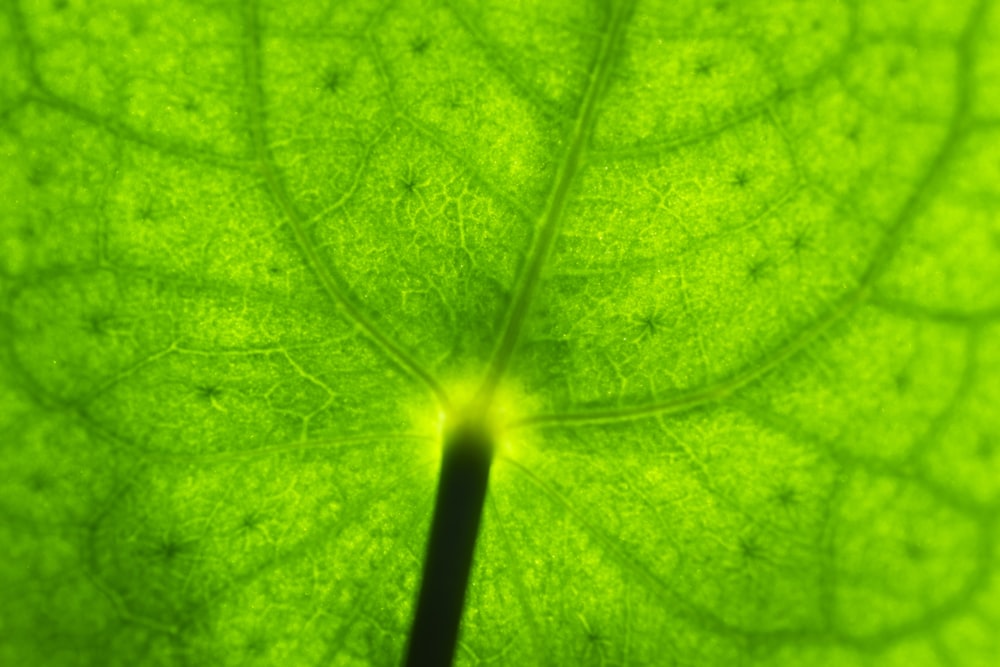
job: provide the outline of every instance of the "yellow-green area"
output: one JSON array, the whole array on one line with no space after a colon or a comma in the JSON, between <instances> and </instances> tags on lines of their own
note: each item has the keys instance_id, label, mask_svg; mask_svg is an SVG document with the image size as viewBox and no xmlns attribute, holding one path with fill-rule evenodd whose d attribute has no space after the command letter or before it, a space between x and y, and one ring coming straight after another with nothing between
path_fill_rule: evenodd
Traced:
<instances>
[{"instance_id":1,"label":"yellow-green area","mask_svg":"<svg viewBox=\"0 0 1000 667\"><path fill-rule=\"evenodd\" d=\"M485 0L235 0L0 0L0 664L31 666L397 665L402 656L420 575L443 432L450 420L479 419L498 441L456 662L460 665L991 667L1000 653L1000 6L991 0Z\"/></svg>"}]
</instances>

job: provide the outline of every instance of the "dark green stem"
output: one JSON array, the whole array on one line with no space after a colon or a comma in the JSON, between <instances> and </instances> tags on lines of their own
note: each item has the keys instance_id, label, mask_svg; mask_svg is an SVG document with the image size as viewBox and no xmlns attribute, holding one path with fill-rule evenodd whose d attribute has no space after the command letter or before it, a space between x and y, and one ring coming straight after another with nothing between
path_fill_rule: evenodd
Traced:
<instances>
[{"instance_id":1,"label":"dark green stem","mask_svg":"<svg viewBox=\"0 0 1000 667\"><path fill-rule=\"evenodd\" d=\"M473 426L465 426L451 431L445 443L435 506L419 596L409 639L406 662L407 667L449 667L452 663L458 637L464 602L488 481L494 446L487 433Z\"/></svg>"}]
</instances>

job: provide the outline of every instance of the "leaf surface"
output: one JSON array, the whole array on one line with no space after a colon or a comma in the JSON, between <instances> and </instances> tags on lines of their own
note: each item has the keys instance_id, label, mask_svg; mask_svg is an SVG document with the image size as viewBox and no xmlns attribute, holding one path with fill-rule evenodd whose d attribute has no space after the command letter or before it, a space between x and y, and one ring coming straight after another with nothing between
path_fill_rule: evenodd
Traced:
<instances>
[{"instance_id":1,"label":"leaf surface","mask_svg":"<svg viewBox=\"0 0 1000 667\"><path fill-rule=\"evenodd\" d=\"M499 440L459 645L459 665L987 665L1000 651L997 527L1000 476L1000 11L990 2L391 2L109 2L3 0L0 21L0 537L0 663L36 665L396 665L403 652L419 580L444 422L470 405L483 406Z\"/></svg>"}]
</instances>

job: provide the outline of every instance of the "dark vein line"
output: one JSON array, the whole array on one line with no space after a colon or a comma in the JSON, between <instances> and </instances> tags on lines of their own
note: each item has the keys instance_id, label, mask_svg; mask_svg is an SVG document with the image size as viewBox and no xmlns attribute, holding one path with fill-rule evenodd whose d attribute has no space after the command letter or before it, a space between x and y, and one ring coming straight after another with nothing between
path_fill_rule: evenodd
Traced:
<instances>
[{"instance_id":1,"label":"dark vein line","mask_svg":"<svg viewBox=\"0 0 1000 667\"><path fill-rule=\"evenodd\" d=\"M1000 305L979 310L965 310L955 307L926 306L889 297L874 296L870 301L871 305L888 313L916 321L927 321L966 327L976 327L1000 321Z\"/></svg>"},{"instance_id":2,"label":"dark vein line","mask_svg":"<svg viewBox=\"0 0 1000 667\"><path fill-rule=\"evenodd\" d=\"M20 3L16 0L4 3L11 26L12 40L15 45L15 51L16 57L27 76L29 83L37 88L41 82L37 67L36 50L30 38L29 32Z\"/></svg>"},{"instance_id":3,"label":"dark vein line","mask_svg":"<svg viewBox=\"0 0 1000 667\"><path fill-rule=\"evenodd\" d=\"M473 164L468 158L463 156L456 148L420 121L401 112L398 117L399 121L409 127L414 133L449 157L454 163L456 169L466 175L471 182L515 212L526 221L530 221L534 217L529 211L517 198L501 189L489 181Z\"/></svg>"},{"instance_id":4,"label":"dark vein line","mask_svg":"<svg viewBox=\"0 0 1000 667\"><path fill-rule=\"evenodd\" d=\"M337 453L362 449L369 449L372 442L401 441L411 440L418 441L433 440L431 436L413 433L400 433L378 433L311 440L259 447L251 449L204 454L190 453L176 454L154 453L143 455L146 460L167 463L176 463L186 466L221 463L237 463L258 458L265 458L286 453L314 450L327 450Z\"/></svg>"},{"instance_id":5,"label":"dark vein line","mask_svg":"<svg viewBox=\"0 0 1000 667\"><path fill-rule=\"evenodd\" d=\"M190 161L199 164L241 173L245 173L253 164L245 160L220 154L205 148L173 140L165 136L147 135L125 124L108 117L103 116L51 92L43 87L33 94L28 95L27 100L94 127L122 140L151 150L157 153Z\"/></svg>"},{"instance_id":6,"label":"dark vein line","mask_svg":"<svg viewBox=\"0 0 1000 667\"><path fill-rule=\"evenodd\" d=\"M192 161L199 164L236 171L245 171L249 164L238 157L222 155L202 146L186 144L168 137L146 134L126 124L109 117L103 116L53 92L41 77L37 66L36 49L19 3L13 1L5 4L11 25L15 50L21 66L25 71L29 85L33 90L26 93L21 101L36 104L92 126L124 141L150 149L158 153Z\"/></svg>"},{"instance_id":7,"label":"dark vein line","mask_svg":"<svg viewBox=\"0 0 1000 667\"><path fill-rule=\"evenodd\" d=\"M580 527L583 532L601 546L604 551L623 571L636 577L645 584L648 591L660 599L666 609L671 609L680 616L693 621L722 635L740 635L740 631L733 628L709 612L684 599L659 576L631 556L621 543L594 524L575 508L570 500L523 464L507 456L499 456L497 461L508 465L555 506L565 512Z\"/></svg>"},{"instance_id":8,"label":"dark vein line","mask_svg":"<svg viewBox=\"0 0 1000 667\"><path fill-rule=\"evenodd\" d=\"M813 91L831 75L839 76L857 46L859 30L856 6L852 3L849 21L849 30L838 50L813 71L789 85L779 85L774 92L746 106L731 110L730 115L709 125L705 128L677 138L649 142L619 149L594 149L589 153L594 159L609 163L626 159L660 157L673 153L683 148L699 144L720 135L727 130L747 124L762 117L787 99Z\"/></svg>"},{"instance_id":9,"label":"dark vein line","mask_svg":"<svg viewBox=\"0 0 1000 667\"><path fill-rule=\"evenodd\" d=\"M513 70L509 59L504 56L499 50L482 32L477 25L458 8L452 0L445 0L445 5L457 21L491 64L507 81L543 115L548 118L563 119L568 115L557 104L543 96ZM518 57L524 57L519 52Z\"/></svg>"},{"instance_id":10,"label":"dark vein line","mask_svg":"<svg viewBox=\"0 0 1000 667\"><path fill-rule=\"evenodd\" d=\"M264 108L265 104L261 80L262 55L260 41L261 37L257 4L256 0L245 0L243 7L245 34L243 50L249 120L257 171L264 182L268 193L281 211L293 233L298 246L323 288L335 305L360 331L408 374L426 386L444 408L450 404L447 394L437 381L407 352L385 334L352 302L347 293L341 289L319 256L318 250L306 231L303 218L296 208L281 178L267 142Z\"/></svg>"},{"instance_id":11,"label":"dark vein line","mask_svg":"<svg viewBox=\"0 0 1000 667\"><path fill-rule=\"evenodd\" d=\"M986 0L981 0L972 11L958 44L957 97L954 113L940 149L883 238L856 288L837 301L835 305L789 340L756 363L725 378L667 399L629 407L600 409L587 411L539 414L510 422L508 428L555 424L616 421L654 415L681 413L722 400L773 371L824 335L871 297L877 281L885 272L899 247L903 236L941 185L949 165L970 128L972 47L976 31L983 25L982 16L986 7Z\"/></svg>"},{"instance_id":12,"label":"dark vein line","mask_svg":"<svg viewBox=\"0 0 1000 667\"><path fill-rule=\"evenodd\" d=\"M614 3L606 33L565 154L558 171L544 212L540 231L520 280L516 295L506 319L504 330L474 402L477 409L483 409L489 404L498 385L511 360L543 269L549 256L569 199L569 192L581 168L590 133L596 118L598 103L605 90L620 51L626 25L631 17L634 1Z\"/></svg>"},{"instance_id":13,"label":"dark vein line","mask_svg":"<svg viewBox=\"0 0 1000 667\"><path fill-rule=\"evenodd\" d=\"M890 478L906 484L911 484L919 487L939 504L950 508L976 521L986 520L993 514L994 507L963 496L954 490L927 476L926 472L908 461L902 468L894 462L863 456L840 447L834 442L806 431L793 420L766 407L737 401L733 407L755 424L799 442L804 443L827 456L843 471L861 470L873 475Z\"/></svg>"}]
</instances>

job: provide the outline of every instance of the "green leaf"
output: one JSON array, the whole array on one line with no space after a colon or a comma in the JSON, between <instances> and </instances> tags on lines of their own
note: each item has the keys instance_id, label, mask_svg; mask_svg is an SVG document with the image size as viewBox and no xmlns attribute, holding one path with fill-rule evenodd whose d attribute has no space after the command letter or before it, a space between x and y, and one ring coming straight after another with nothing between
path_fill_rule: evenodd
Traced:
<instances>
[{"instance_id":1,"label":"green leaf","mask_svg":"<svg viewBox=\"0 0 1000 667\"><path fill-rule=\"evenodd\" d=\"M1000 651L1000 445L1000 9L984 1L752 2L350 2L2 0L0 33L0 663L16 665L396 665L403 653L419 579L445 423L481 407L498 443L463 623L459 665L990 665Z\"/></svg>"}]
</instances>

